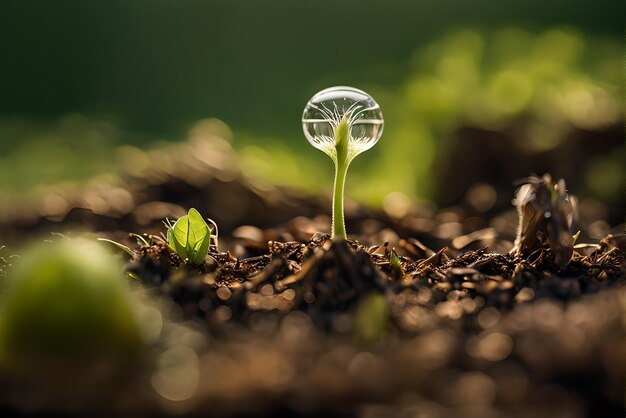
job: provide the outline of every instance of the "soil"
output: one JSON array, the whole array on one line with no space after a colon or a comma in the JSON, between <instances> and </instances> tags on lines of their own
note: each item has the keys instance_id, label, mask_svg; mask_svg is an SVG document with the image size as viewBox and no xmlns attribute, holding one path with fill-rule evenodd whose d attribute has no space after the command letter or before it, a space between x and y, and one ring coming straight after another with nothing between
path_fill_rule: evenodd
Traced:
<instances>
[{"instance_id":1,"label":"soil","mask_svg":"<svg viewBox=\"0 0 626 418\"><path fill-rule=\"evenodd\" d=\"M43 413L166 416L185 414L194 416L461 417L584 417L617 416L623 412L626 340L624 331L626 291L625 236L612 232L594 241L592 227L581 223L577 246L554 240L555 222L526 218L520 227L516 208L487 218L467 204L439 209L418 205L399 215L396 210L378 211L352 204L347 207L348 240L330 239L327 198L303 197L275 187L261 187L240 176L229 177L208 165L201 180L176 171L157 178L128 176L116 195L133 197L126 207L109 197L98 211L84 203L90 191L63 196L67 210L57 213L8 212L0 224L0 233L9 243L39 232L87 229L130 246L136 254L126 263L145 313L158 304L159 334L136 367L108 389L85 382L68 383L67 388L83 387L79 400L62 391L6 380L0 384L3 415ZM181 216L189 206L214 219L220 228L218 246L212 245L204 265L192 266L179 258L157 235L165 229L160 223L165 217ZM144 233L149 246L128 236L128 232ZM527 184L543 184L539 178Z\"/></svg>"}]
</instances>

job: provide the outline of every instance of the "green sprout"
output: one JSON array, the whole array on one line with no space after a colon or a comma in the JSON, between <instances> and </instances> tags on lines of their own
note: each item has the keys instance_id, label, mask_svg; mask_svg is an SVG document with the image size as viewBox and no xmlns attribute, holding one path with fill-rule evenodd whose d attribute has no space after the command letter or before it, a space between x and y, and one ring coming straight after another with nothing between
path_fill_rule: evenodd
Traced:
<instances>
[{"instance_id":1,"label":"green sprout","mask_svg":"<svg viewBox=\"0 0 626 418\"><path fill-rule=\"evenodd\" d=\"M390 264L394 273L402 274L402 262L397 254L395 248L392 248L392 250L390 256Z\"/></svg>"},{"instance_id":2,"label":"green sprout","mask_svg":"<svg viewBox=\"0 0 626 418\"><path fill-rule=\"evenodd\" d=\"M207 256L211 240L214 239L217 247L217 226L214 221L209 219L216 234L212 234L211 229L196 209L191 208L187 215L180 218L173 224L168 220L166 221L167 231L167 242L171 249L177 253L181 259L187 260L194 265L201 265Z\"/></svg>"},{"instance_id":3,"label":"green sprout","mask_svg":"<svg viewBox=\"0 0 626 418\"><path fill-rule=\"evenodd\" d=\"M350 87L339 86L326 89L319 92L307 103L302 116L303 129L305 136L311 145L327 154L334 161L335 173L332 212L332 237L343 239L347 237L346 233L344 215L344 187L348 168L353 159L358 155L374 146L382 134L384 123L383 116L379 106L370 95L360 90Z\"/></svg>"},{"instance_id":4,"label":"green sprout","mask_svg":"<svg viewBox=\"0 0 626 418\"><path fill-rule=\"evenodd\" d=\"M136 253L135 251L128 247L124 245L113 240L108 239L104 238L99 238L96 240L103 242L107 242L113 245L125 253L132 258Z\"/></svg>"}]
</instances>

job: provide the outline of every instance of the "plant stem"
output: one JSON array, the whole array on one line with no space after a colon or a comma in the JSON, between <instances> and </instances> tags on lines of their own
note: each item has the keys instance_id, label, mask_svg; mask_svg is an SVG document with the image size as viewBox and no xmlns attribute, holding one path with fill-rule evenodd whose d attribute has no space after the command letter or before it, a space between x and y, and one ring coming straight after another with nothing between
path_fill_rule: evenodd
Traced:
<instances>
[{"instance_id":1,"label":"plant stem","mask_svg":"<svg viewBox=\"0 0 626 418\"><path fill-rule=\"evenodd\" d=\"M348 159L348 149L350 130L348 123L349 115L345 114L341 121L335 130L335 148L336 152L335 171L335 177L333 198L332 221L332 238L347 239L345 227L344 212L344 188L347 171L350 163Z\"/></svg>"},{"instance_id":2,"label":"plant stem","mask_svg":"<svg viewBox=\"0 0 626 418\"><path fill-rule=\"evenodd\" d=\"M332 221L332 233L331 238L341 238L346 239L347 237L345 226L344 213L344 188L347 170L349 165L344 162L339 162L335 164L335 174L333 198Z\"/></svg>"}]
</instances>

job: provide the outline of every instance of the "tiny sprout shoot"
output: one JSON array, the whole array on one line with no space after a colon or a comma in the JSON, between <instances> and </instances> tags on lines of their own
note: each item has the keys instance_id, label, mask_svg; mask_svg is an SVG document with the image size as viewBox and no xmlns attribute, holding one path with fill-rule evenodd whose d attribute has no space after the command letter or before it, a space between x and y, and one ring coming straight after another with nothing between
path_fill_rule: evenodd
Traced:
<instances>
[{"instance_id":1,"label":"tiny sprout shoot","mask_svg":"<svg viewBox=\"0 0 626 418\"><path fill-rule=\"evenodd\" d=\"M136 239L138 245L148 247L152 246L157 240L159 241L166 242L161 237L148 234L143 234L143 236L135 233L130 233L129 236ZM130 256L131 258L135 256L136 252L130 248L122 244L112 240L104 238L98 238L98 241L110 243Z\"/></svg>"},{"instance_id":2,"label":"tiny sprout shoot","mask_svg":"<svg viewBox=\"0 0 626 418\"><path fill-rule=\"evenodd\" d=\"M103 242L107 242L115 246L127 254L132 258L135 254L135 251L134 251L130 248L122 244L112 240L104 238L99 238L96 240Z\"/></svg>"},{"instance_id":3,"label":"tiny sprout shoot","mask_svg":"<svg viewBox=\"0 0 626 418\"><path fill-rule=\"evenodd\" d=\"M176 221L173 225L168 220L166 224L168 228L167 233L167 242L171 249L177 253L181 259L187 260L194 265L201 265L207 256L212 237L217 245L217 228L215 222L208 220L214 225L215 234L211 234L211 229L196 209L191 208L187 214Z\"/></svg>"},{"instance_id":4,"label":"tiny sprout shoot","mask_svg":"<svg viewBox=\"0 0 626 418\"><path fill-rule=\"evenodd\" d=\"M349 165L356 156L374 146L382 135L384 123L383 116L379 106L370 95L360 90L350 87L339 86L326 89L319 92L310 99L305 108L302 117L303 130L306 138L312 146L324 152L333 160L335 168L335 174L332 213L332 238L346 238L343 195L346 176Z\"/></svg>"},{"instance_id":5,"label":"tiny sprout shoot","mask_svg":"<svg viewBox=\"0 0 626 418\"><path fill-rule=\"evenodd\" d=\"M580 235L581 231L579 230L571 237L573 238L572 243L572 245L576 244L577 241Z\"/></svg>"},{"instance_id":6,"label":"tiny sprout shoot","mask_svg":"<svg viewBox=\"0 0 626 418\"><path fill-rule=\"evenodd\" d=\"M395 250L393 247L390 256L390 264L394 272L398 272L401 273L402 271L402 263Z\"/></svg>"},{"instance_id":7,"label":"tiny sprout shoot","mask_svg":"<svg viewBox=\"0 0 626 418\"><path fill-rule=\"evenodd\" d=\"M142 245L148 247L151 245L146 238L147 237L148 237L147 234L143 234L147 236L145 237L144 236L134 233L129 233L130 237L134 237L140 245Z\"/></svg>"}]
</instances>

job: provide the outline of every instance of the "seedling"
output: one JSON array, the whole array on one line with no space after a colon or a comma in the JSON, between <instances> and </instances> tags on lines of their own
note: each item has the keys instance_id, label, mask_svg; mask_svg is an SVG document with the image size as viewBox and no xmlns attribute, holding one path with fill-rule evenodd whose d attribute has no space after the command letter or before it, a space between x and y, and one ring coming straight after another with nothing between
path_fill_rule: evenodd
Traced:
<instances>
[{"instance_id":1,"label":"seedling","mask_svg":"<svg viewBox=\"0 0 626 418\"><path fill-rule=\"evenodd\" d=\"M402 263L395 250L393 247L390 256L390 264L394 273L402 274Z\"/></svg>"},{"instance_id":2,"label":"seedling","mask_svg":"<svg viewBox=\"0 0 626 418\"><path fill-rule=\"evenodd\" d=\"M310 99L305 108L302 117L303 130L306 138L312 146L324 152L334 161L335 173L332 212L332 238L346 238L343 197L346 176L349 165L356 156L374 146L378 141L383 132L384 120L379 106L369 94L352 87L339 86L326 89L319 92Z\"/></svg>"},{"instance_id":3,"label":"seedling","mask_svg":"<svg viewBox=\"0 0 626 418\"><path fill-rule=\"evenodd\" d=\"M136 239L139 245L148 246L153 245L156 241L166 242L171 249L177 253L182 260L187 260L194 265L201 265L204 261L208 253L212 240L215 247L218 245L218 230L217 225L213 220L207 219L211 223L211 227L206 223L200 214L196 209L191 208L187 214L173 223L168 218L164 223L167 228L167 236L162 238L158 236L143 234L145 235L129 234ZM112 244L127 254L132 258L136 253L134 250L122 244L112 240L104 238L99 238L98 240Z\"/></svg>"},{"instance_id":4,"label":"seedling","mask_svg":"<svg viewBox=\"0 0 626 418\"><path fill-rule=\"evenodd\" d=\"M201 265L207 256L209 247L213 238L217 247L217 226L214 221L209 219L216 234L212 234L211 229L196 209L191 208L187 215L180 218L173 224L168 220L166 221L167 231L167 242L171 249L175 251L184 261L186 259L194 265Z\"/></svg>"}]
</instances>

